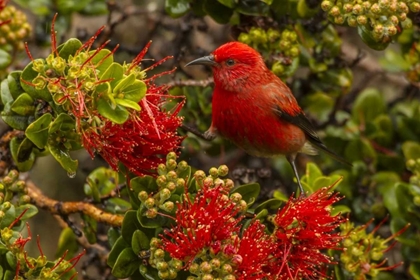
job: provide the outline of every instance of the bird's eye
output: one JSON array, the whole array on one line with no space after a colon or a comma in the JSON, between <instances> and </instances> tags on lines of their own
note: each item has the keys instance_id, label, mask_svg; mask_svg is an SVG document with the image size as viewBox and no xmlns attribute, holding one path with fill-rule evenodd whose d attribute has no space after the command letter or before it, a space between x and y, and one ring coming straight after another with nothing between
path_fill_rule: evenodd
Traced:
<instances>
[{"instance_id":1,"label":"bird's eye","mask_svg":"<svg viewBox=\"0 0 420 280\"><path fill-rule=\"evenodd\" d=\"M233 66L235 63L236 62L232 59L228 59L227 61L226 59L226 65L229 66Z\"/></svg>"}]
</instances>

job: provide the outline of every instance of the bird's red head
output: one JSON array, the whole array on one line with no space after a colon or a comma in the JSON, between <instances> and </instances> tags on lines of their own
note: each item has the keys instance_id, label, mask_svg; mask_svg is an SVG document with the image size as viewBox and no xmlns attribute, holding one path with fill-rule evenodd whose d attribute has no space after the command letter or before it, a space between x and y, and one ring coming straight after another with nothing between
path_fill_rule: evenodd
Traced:
<instances>
[{"instance_id":1,"label":"bird's red head","mask_svg":"<svg viewBox=\"0 0 420 280\"><path fill-rule=\"evenodd\" d=\"M252 85L255 81L260 80L264 73L269 72L261 56L257 51L245 44L238 42L229 42L216 49L211 55L200 58L190 62L186 65L210 65L213 70L215 85L222 87L227 90L237 89L237 87L243 88Z\"/></svg>"}]
</instances>

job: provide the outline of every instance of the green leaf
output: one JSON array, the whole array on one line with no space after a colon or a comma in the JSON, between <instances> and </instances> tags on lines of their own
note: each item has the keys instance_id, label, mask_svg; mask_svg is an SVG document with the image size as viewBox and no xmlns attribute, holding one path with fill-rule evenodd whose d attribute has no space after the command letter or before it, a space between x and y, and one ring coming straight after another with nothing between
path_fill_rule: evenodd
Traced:
<instances>
[{"instance_id":1,"label":"green leaf","mask_svg":"<svg viewBox=\"0 0 420 280\"><path fill-rule=\"evenodd\" d=\"M409 272L412 277L417 280L420 279L420 262L414 263L414 262L410 264L409 268Z\"/></svg>"},{"instance_id":2,"label":"green leaf","mask_svg":"<svg viewBox=\"0 0 420 280\"><path fill-rule=\"evenodd\" d=\"M107 49L102 49L91 59L91 63L96 66L95 67L98 72L99 70L100 75L101 75L110 67L114 60L113 55L110 55L111 51ZM93 55L96 50L89 51L89 55Z\"/></svg>"},{"instance_id":3,"label":"green leaf","mask_svg":"<svg viewBox=\"0 0 420 280\"><path fill-rule=\"evenodd\" d=\"M121 236L119 230L117 228L113 227L112 227L108 229L107 235L108 241L111 247L113 247L120 236Z\"/></svg>"},{"instance_id":4,"label":"green leaf","mask_svg":"<svg viewBox=\"0 0 420 280\"><path fill-rule=\"evenodd\" d=\"M407 71L411 68L411 64L405 60L402 54L398 53L394 50L390 49L386 49L383 57L379 58L379 62L382 67L387 71L392 72L396 72Z\"/></svg>"},{"instance_id":5,"label":"green leaf","mask_svg":"<svg viewBox=\"0 0 420 280\"><path fill-rule=\"evenodd\" d=\"M117 94L121 92L125 90L124 89L131 85L136 79L136 76L133 74L131 74L123 78L118 81L116 81L116 84L114 88L113 87L113 91L116 95Z\"/></svg>"},{"instance_id":6,"label":"green leaf","mask_svg":"<svg viewBox=\"0 0 420 280\"><path fill-rule=\"evenodd\" d=\"M253 203L257 198L259 194L260 190L260 185L257 183L249 183L251 184L247 184L236 187L231 190L231 193L238 193L242 195L242 199L249 205L252 205Z\"/></svg>"},{"instance_id":7,"label":"green leaf","mask_svg":"<svg viewBox=\"0 0 420 280\"><path fill-rule=\"evenodd\" d=\"M29 94L32 98L37 99L41 99L48 102L52 101L52 96L50 92L48 90L46 86L43 90L38 90L34 87L22 81L25 81L31 83L33 79L37 77L38 73L32 68L33 62L30 62L24 69L21 76L21 83L20 83L25 92Z\"/></svg>"},{"instance_id":8,"label":"green leaf","mask_svg":"<svg viewBox=\"0 0 420 280\"><path fill-rule=\"evenodd\" d=\"M130 210L125 213L124 218L122 223L121 234L121 235L127 243L131 243L132 239L132 234L137 230L143 229L142 228L137 218L137 211L133 210Z\"/></svg>"},{"instance_id":9,"label":"green leaf","mask_svg":"<svg viewBox=\"0 0 420 280\"><path fill-rule=\"evenodd\" d=\"M135 192L137 194L141 191L145 191L148 193L153 193L158 191L158 187L156 183L156 179L151 176L148 175L140 177L136 177L130 180L130 185L131 187Z\"/></svg>"},{"instance_id":10,"label":"green leaf","mask_svg":"<svg viewBox=\"0 0 420 280\"><path fill-rule=\"evenodd\" d=\"M52 116L50 113L46 113L39 118L34 122L29 125L25 131L25 133L26 137L34 143L38 148L43 149L47 143L49 126L51 122L52 118Z\"/></svg>"},{"instance_id":11,"label":"green leaf","mask_svg":"<svg viewBox=\"0 0 420 280\"><path fill-rule=\"evenodd\" d=\"M34 146L34 145L28 138L24 138L21 142L18 148L17 154L17 158L18 162L24 162L30 159Z\"/></svg>"},{"instance_id":12,"label":"green leaf","mask_svg":"<svg viewBox=\"0 0 420 280\"><path fill-rule=\"evenodd\" d=\"M334 206L334 207L331 212L331 216L335 216L339 214L351 213L351 209L348 206L344 205L338 205Z\"/></svg>"},{"instance_id":13,"label":"green leaf","mask_svg":"<svg viewBox=\"0 0 420 280\"><path fill-rule=\"evenodd\" d=\"M132 237L131 245L133 252L137 255L141 252L139 251L148 250L150 247L150 241L148 237L144 232L140 230L136 230L133 234Z\"/></svg>"},{"instance_id":14,"label":"green leaf","mask_svg":"<svg viewBox=\"0 0 420 280\"><path fill-rule=\"evenodd\" d=\"M216 0L220 3L227 7L232 9L234 8L236 3L235 2L234 0Z\"/></svg>"},{"instance_id":15,"label":"green leaf","mask_svg":"<svg viewBox=\"0 0 420 280\"><path fill-rule=\"evenodd\" d=\"M90 244L95 244L97 241L97 221L93 218L87 215L83 214L82 213L81 217L83 221L83 229L84 235Z\"/></svg>"},{"instance_id":16,"label":"green leaf","mask_svg":"<svg viewBox=\"0 0 420 280\"><path fill-rule=\"evenodd\" d=\"M376 164L377 155L374 149L367 139L353 139L347 146L345 150L345 158L350 162L352 162L360 160L360 161L373 162L373 164Z\"/></svg>"},{"instance_id":17,"label":"green leaf","mask_svg":"<svg viewBox=\"0 0 420 280\"><path fill-rule=\"evenodd\" d=\"M380 92L377 89L369 88L359 94L356 100L352 109L352 119L358 124L364 124L372 122L376 119L375 118L383 113L386 113L386 107L384 99Z\"/></svg>"},{"instance_id":18,"label":"green leaf","mask_svg":"<svg viewBox=\"0 0 420 280\"><path fill-rule=\"evenodd\" d=\"M154 268L150 266L142 265L140 265L139 270L140 274L145 278L143 279L152 280L158 279L160 278L157 270ZM180 279L188 279L185 277L183 278L177 278ZM181 271L177 273L179 274L182 273Z\"/></svg>"},{"instance_id":19,"label":"green leaf","mask_svg":"<svg viewBox=\"0 0 420 280\"><path fill-rule=\"evenodd\" d=\"M49 144L48 147L51 154L60 164L67 172L67 173L72 175L76 173L78 165L78 160L73 160L70 156L69 152L66 150L64 150L58 146Z\"/></svg>"},{"instance_id":20,"label":"green leaf","mask_svg":"<svg viewBox=\"0 0 420 280\"><path fill-rule=\"evenodd\" d=\"M117 124L122 124L127 120L129 116L129 112L123 106L119 105L117 105L114 110L112 104L109 100L105 100L105 98L102 98L98 100L98 112L103 116L108 119Z\"/></svg>"},{"instance_id":21,"label":"green leaf","mask_svg":"<svg viewBox=\"0 0 420 280\"><path fill-rule=\"evenodd\" d=\"M123 67L118 63L114 62L109 65L109 66L105 71L100 77L100 80L111 80L111 83L112 89L118 81L123 78L123 74L124 72ZM98 88L96 89L99 91L100 91Z\"/></svg>"},{"instance_id":22,"label":"green leaf","mask_svg":"<svg viewBox=\"0 0 420 280\"><path fill-rule=\"evenodd\" d=\"M79 49L80 49L82 45L81 41L75 38L71 38L63 44L58 47L57 49L60 57L66 60L68 59L70 55L74 56Z\"/></svg>"},{"instance_id":23,"label":"green leaf","mask_svg":"<svg viewBox=\"0 0 420 280\"><path fill-rule=\"evenodd\" d=\"M1 49L0 50L0 69L5 69L11 64L12 60L12 56L7 52Z\"/></svg>"},{"instance_id":24,"label":"green leaf","mask_svg":"<svg viewBox=\"0 0 420 280\"><path fill-rule=\"evenodd\" d=\"M59 12L63 14L70 14L81 10L92 0L55 0L57 1L56 4Z\"/></svg>"},{"instance_id":25,"label":"green leaf","mask_svg":"<svg viewBox=\"0 0 420 280\"><path fill-rule=\"evenodd\" d=\"M284 202L287 202L289 198L289 197L284 194L283 192L279 191L275 190L277 191L274 191L273 197Z\"/></svg>"},{"instance_id":26,"label":"green leaf","mask_svg":"<svg viewBox=\"0 0 420 280\"><path fill-rule=\"evenodd\" d=\"M58 246L55 255L56 258L59 258L64 255L67 250L68 252L66 255L66 260L70 259L75 255L79 248L78 241L77 243L77 238L73 231L70 227L65 227L61 232L60 237L59 235Z\"/></svg>"},{"instance_id":27,"label":"green leaf","mask_svg":"<svg viewBox=\"0 0 420 280\"><path fill-rule=\"evenodd\" d=\"M407 141L402 144L402 149L404 156L406 160L413 159L415 160L420 158L420 144L416 142L412 141Z\"/></svg>"},{"instance_id":28,"label":"green leaf","mask_svg":"<svg viewBox=\"0 0 420 280\"><path fill-rule=\"evenodd\" d=\"M190 8L189 0L166 0L165 3L165 11L172 17L179 17L185 14Z\"/></svg>"},{"instance_id":29,"label":"green leaf","mask_svg":"<svg viewBox=\"0 0 420 280\"><path fill-rule=\"evenodd\" d=\"M51 134L58 131L63 132L65 132L70 131L75 129L75 120L67 114L65 113L61 113L61 114L57 116L57 117L53 122L49 128L49 134Z\"/></svg>"},{"instance_id":30,"label":"green leaf","mask_svg":"<svg viewBox=\"0 0 420 280\"><path fill-rule=\"evenodd\" d=\"M16 216L18 216L26 210L25 214L22 215L21 220L24 221L29 219L36 215L38 213L38 209L35 205L29 204L23 204L25 205L21 205L15 208L16 214Z\"/></svg>"},{"instance_id":31,"label":"green leaf","mask_svg":"<svg viewBox=\"0 0 420 280\"><path fill-rule=\"evenodd\" d=\"M13 159L17 166L19 170L19 171L24 172L29 171L32 167L35 161L35 157L34 153L31 153L26 161L20 162L19 159L19 148L23 141L18 140L18 138L14 137L10 142L10 149L12 156Z\"/></svg>"},{"instance_id":32,"label":"green leaf","mask_svg":"<svg viewBox=\"0 0 420 280\"><path fill-rule=\"evenodd\" d=\"M126 278L132 275L139 267L141 263L139 257L135 254L131 248L125 248L120 254L117 259L116 262L111 271L112 275L118 278Z\"/></svg>"},{"instance_id":33,"label":"green leaf","mask_svg":"<svg viewBox=\"0 0 420 280\"><path fill-rule=\"evenodd\" d=\"M100 202L100 197L102 196L109 195L117 186L119 182L118 177L118 173L108 168L103 167L99 167L90 173L87 179L87 183L84 186L85 194L92 197L96 202Z\"/></svg>"},{"instance_id":34,"label":"green leaf","mask_svg":"<svg viewBox=\"0 0 420 280\"><path fill-rule=\"evenodd\" d=\"M10 108L12 111L20 115L25 116L29 116L34 114L35 110L34 101L30 95L26 93L22 93L12 104Z\"/></svg>"},{"instance_id":35,"label":"green leaf","mask_svg":"<svg viewBox=\"0 0 420 280\"><path fill-rule=\"evenodd\" d=\"M145 96L147 91L147 87L145 83L144 82L139 80L135 80L130 84L123 89L122 88L122 92L124 95L124 99L130 100L137 103Z\"/></svg>"},{"instance_id":36,"label":"green leaf","mask_svg":"<svg viewBox=\"0 0 420 280\"><path fill-rule=\"evenodd\" d=\"M14 99L11 93L8 81L6 79L2 81L0 87L1 94L1 98L2 104L12 103Z\"/></svg>"},{"instance_id":37,"label":"green leaf","mask_svg":"<svg viewBox=\"0 0 420 280\"><path fill-rule=\"evenodd\" d=\"M129 248L130 244L125 241L121 235L115 242L115 244L113 244L112 248L108 256L107 263L111 268L113 268L115 264L117 259L120 254L125 248Z\"/></svg>"},{"instance_id":38,"label":"green leaf","mask_svg":"<svg viewBox=\"0 0 420 280\"><path fill-rule=\"evenodd\" d=\"M264 209L277 211L280 207L283 202L282 200L276 198L272 198L262 203L257 207L255 209L254 213L257 214Z\"/></svg>"},{"instance_id":39,"label":"green leaf","mask_svg":"<svg viewBox=\"0 0 420 280\"><path fill-rule=\"evenodd\" d=\"M4 215L0 222L0 228L2 229L10 226L17 217L19 215L16 215L16 209L14 205L10 205L12 206L6 211L5 212L3 209ZM21 221L14 226L14 227L18 226Z\"/></svg>"},{"instance_id":40,"label":"green leaf","mask_svg":"<svg viewBox=\"0 0 420 280\"><path fill-rule=\"evenodd\" d=\"M133 110L140 111L141 109L141 108L138 103L135 102L130 100L124 99L120 99L116 98L115 100L116 104L120 105L126 108L135 109Z\"/></svg>"},{"instance_id":41,"label":"green leaf","mask_svg":"<svg viewBox=\"0 0 420 280\"><path fill-rule=\"evenodd\" d=\"M143 206L145 205L141 205L139 209L137 211L137 218L143 228L149 229L153 229L160 228L167 223L167 218L163 217L162 215L158 215L154 218L150 218L146 217L146 214L147 208Z\"/></svg>"},{"instance_id":42,"label":"green leaf","mask_svg":"<svg viewBox=\"0 0 420 280\"><path fill-rule=\"evenodd\" d=\"M218 23L223 24L228 23L230 19L233 14L233 10L220 3L213 0L205 0L203 4L203 8L206 13L210 16Z\"/></svg>"}]
</instances>

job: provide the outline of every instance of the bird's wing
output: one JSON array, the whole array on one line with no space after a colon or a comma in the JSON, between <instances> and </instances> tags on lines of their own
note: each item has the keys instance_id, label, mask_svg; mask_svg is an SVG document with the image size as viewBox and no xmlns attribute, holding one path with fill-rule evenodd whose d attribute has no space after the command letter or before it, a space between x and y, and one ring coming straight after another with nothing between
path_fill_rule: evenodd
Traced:
<instances>
[{"instance_id":1,"label":"bird's wing","mask_svg":"<svg viewBox=\"0 0 420 280\"><path fill-rule=\"evenodd\" d=\"M320 140L316 132L314 127L302 111L298 112L293 115L289 113L282 109L280 105L275 105L277 106L273 109L275 114L281 119L286 121L302 129L307 137L307 140L314 146L322 150L332 157L338 161L347 165L351 166L353 165L346 160L327 148L324 143Z\"/></svg>"}]
</instances>

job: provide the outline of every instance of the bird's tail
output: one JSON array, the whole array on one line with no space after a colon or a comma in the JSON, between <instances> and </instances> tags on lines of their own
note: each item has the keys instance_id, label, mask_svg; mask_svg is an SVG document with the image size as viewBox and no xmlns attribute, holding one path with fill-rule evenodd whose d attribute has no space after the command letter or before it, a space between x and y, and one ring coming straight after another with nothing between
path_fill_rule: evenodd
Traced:
<instances>
[{"instance_id":1,"label":"bird's tail","mask_svg":"<svg viewBox=\"0 0 420 280\"><path fill-rule=\"evenodd\" d=\"M347 165L351 167L352 165L351 163L342 157L338 155L334 152L327 148L322 142L314 141L310 141L310 137L309 139L308 139L313 148L316 148L323 151L331 157L341 163ZM308 154L310 154L309 152Z\"/></svg>"}]
</instances>

